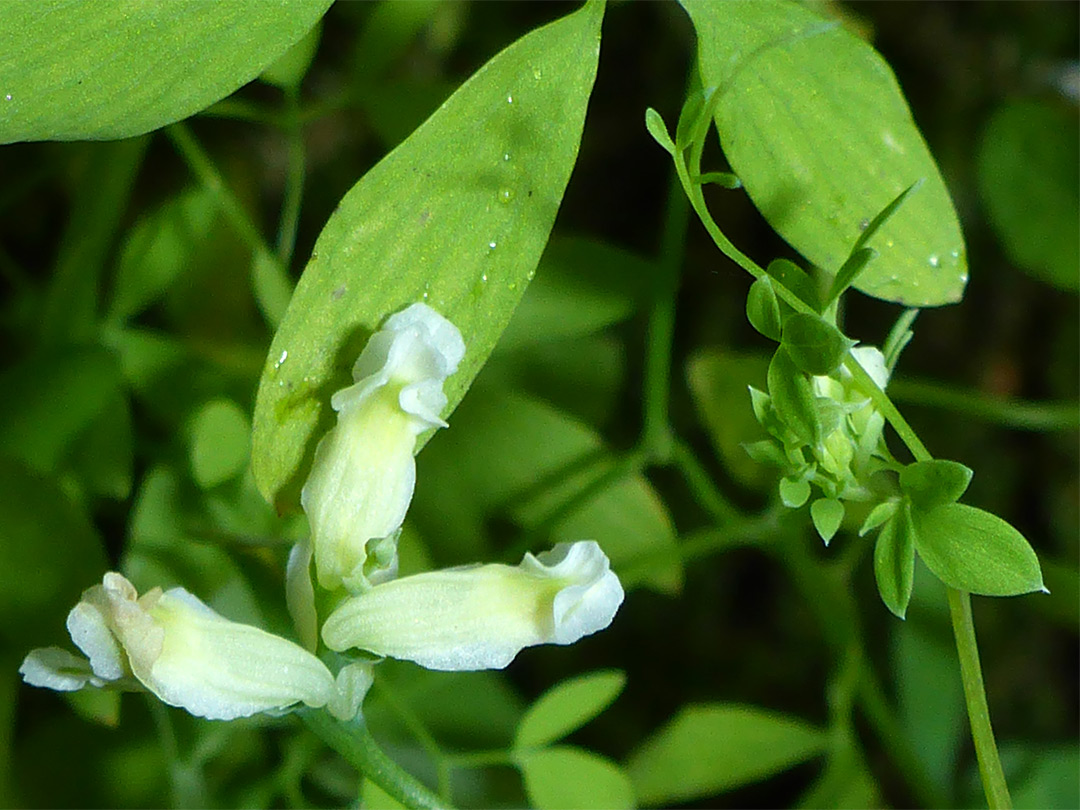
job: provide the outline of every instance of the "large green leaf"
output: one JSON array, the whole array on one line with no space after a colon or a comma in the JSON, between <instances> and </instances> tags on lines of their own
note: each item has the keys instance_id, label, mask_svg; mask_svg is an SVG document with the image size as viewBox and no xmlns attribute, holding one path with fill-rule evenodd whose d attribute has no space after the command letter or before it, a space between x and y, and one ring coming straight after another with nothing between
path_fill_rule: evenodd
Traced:
<instances>
[{"instance_id":1,"label":"large green leaf","mask_svg":"<svg viewBox=\"0 0 1080 810\"><path fill-rule=\"evenodd\" d=\"M879 254L859 276L854 286L875 297L917 306L938 305L958 301L967 279L966 250L950 197L889 66L870 46L839 26L796 4L784 2L717 2L682 0L697 30L703 86L720 89L715 118L724 152L758 209L786 240L813 263L833 273L839 269L868 222L904 189L922 178L923 184L870 241Z\"/></svg>"},{"instance_id":2,"label":"large green leaf","mask_svg":"<svg viewBox=\"0 0 1080 810\"><path fill-rule=\"evenodd\" d=\"M1057 107L1042 102L1025 100L1006 103L995 111L984 132L977 154L979 189L989 219L1011 260L1021 269L1058 287L1075 291L1080 285L1080 232L1076 224L1080 216L1080 197L1076 180L1080 165L1080 135L1075 108L1070 105Z\"/></svg>"},{"instance_id":3,"label":"large green leaf","mask_svg":"<svg viewBox=\"0 0 1080 810\"><path fill-rule=\"evenodd\" d=\"M344 198L320 236L269 353L260 386L255 415L253 465L261 492L281 509L294 505L314 437L330 425L329 399L333 391L349 383L348 371L369 336L389 314L421 299L458 325L468 350L461 367L446 386L452 410L491 351L538 264L575 161L598 58L603 4L595 1L579 11L531 33L498 54L463 85L427 122L362 178Z\"/></svg>"},{"instance_id":4,"label":"large green leaf","mask_svg":"<svg viewBox=\"0 0 1080 810\"><path fill-rule=\"evenodd\" d=\"M657 733L646 741L629 759L627 768L641 803L667 805L703 798L759 780L813 757L822 751L826 743L826 734L799 719L753 707L729 704L688 705Z\"/></svg>"},{"instance_id":5,"label":"large green leaf","mask_svg":"<svg viewBox=\"0 0 1080 810\"><path fill-rule=\"evenodd\" d=\"M262 0L172 0L168 2L137 0L38 0L5 4L0 23L0 143L34 140L119 139L141 134L189 116L229 94L256 77L310 30L329 7L331 0L279 3Z\"/></svg>"}]
</instances>

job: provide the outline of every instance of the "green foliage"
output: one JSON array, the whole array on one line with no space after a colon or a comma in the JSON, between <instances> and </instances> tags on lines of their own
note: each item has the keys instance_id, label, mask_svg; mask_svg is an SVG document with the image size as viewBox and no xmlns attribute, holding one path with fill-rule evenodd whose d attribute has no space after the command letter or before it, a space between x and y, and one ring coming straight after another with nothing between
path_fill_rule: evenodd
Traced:
<instances>
[{"instance_id":1,"label":"green foliage","mask_svg":"<svg viewBox=\"0 0 1080 810\"><path fill-rule=\"evenodd\" d=\"M968 598L950 589L1001 595L1051 589L1019 600L975 600L984 675L1015 807L1076 807L1075 672L1057 665L1073 653L1077 630L1076 467L1076 122L1071 100L1053 97L1076 9L970 5L959 15L921 7L811 5L840 26L795 3L689 4L699 59L687 47L688 20L676 5L614 4L592 100L602 13L597 3L544 27L560 11L530 4L348 3L272 7L257 3L48 3L14 5L0 25L0 138L95 139L150 129L145 136L103 143L25 143L0 149L0 546L7 552L0 599L0 806L404 806L393 779L409 773L448 806L541 808L748 804L815 807L972 806L982 803L956 649ZM627 591L613 627L574 646L527 649L504 671L445 674L386 659L363 706L363 723L312 730L293 715L214 724L128 693L88 690L58 695L28 688L14 674L28 648L63 642L66 612L105 569L121 570L143 591L182 585L228 617L297 638L280 593L289 546L309 533L305 517L288 512L358 350L388 314L424 299L466 331L467 363L452 380L450 424L418 456L417 492L399 541L401 575L486 560L512 564L561 540L597 539ZM938 171L885 62L859 36L891 56L955 197L981 274L975 299L921 321L848 291L918 304L959 298L966 252ZM386 755L378 767L353 756L361 732ZM251 469L251 403L262 373L254 465ZM924 378L952 367L978 386ZM1021 284L1010 264L1056 286Z\"/></svg>"},{"instance_id":2,"label":"green foliage","mask_svg":"<svg viewBox=\"0 0 1080 810\"><path fill-rule=\"evenodd\" d=\"M593 753L569 746L559 746L551 748L529 751L518 756L525 783L526 791L532 805L540 810L558 810L569 807L584 808L595 810L631 808L635 806L633 789L626 776L614 763Z\"/></svg>"},{"instance_id":3,"label":"green foliage","mask_svg":"<svg viewBox=\"0 0 1080 810\"><path fill-rule=\"evenodd\" d=\"M819 535L827 546L840 527L845 515L845 508L842 502L833 498L819 498L812 503L810 511L813 524Z\"/></svg>"},{"instance_id":4,"label":"green foliage","mask_svg":"<svg viewBox=\"0 0 1080 810\"><path fill-rule=\"evenodd\" d=\"M626 678L624 673L617 671L606 671L587 674L561 683L550 689L535 702L523 716L515 737L515 747L520 749L543 746L561 739L587 722L606 708L615 699L625 686Z\"/></svg>"},{"instance_id":5,"label":"green foliage","mask_svg":"<svg viewBox=\"0 0 1080 810\"><path fill-rule=\"evenodd\" d=\"M751 286L747 296L746 311L748 320L757 331L766 337L778 342L780 341L782 325L780 305L771 281L767 275L755 280Z\"/></svg>"},{"instance_id":6,"label":"green foliage","mask_svg":"<svg viewBox=\"0 0 1080 810\"><path fill-rule=\"evenodd\" d=\"M958 301L967 279L966 251L951 199L889 67L875 50L841 27L791 3L720 3L684 0L697 32L702 83L719 89L716 122L725 154L756 206L775 229L814 264L836 273L871 212L879 210L915 181L924 180L923 186L870 242L880 255L855 281L855 288L878 298L926 307Z\"/></svg>"},{"instance_id":7,"label":"green foliage","mask_svg":"<svg viewBox=\"0 0 1080 810\"><path fill-rule=\"evenodd\" d=\"M641 803L647 805L667 805L713 795L759 780L819 755L825 747L826 738L821 731L796 718L751 707L726 704L701 704L686 706L664 727L644 742L629 760L627 768Z\"/></svg>"},{"instance_id":8,"label":"green foliage","mask_svg":"<svg viewBox=\"0 0 1080 810\"><path fill-rule=\"evenodd\" d=\"M899 476L899 484L901 489L917 509L926 511L958 501L967 489L974 472L964 465L957 462L946 460L932 460L912 463L901 470Z\"/></svg>"},{"instance_id":9,"label":"green foliage","mask_svg":"<svg viewBox=\"0 0 1080 810\"><path fill-rule=\"evenodd\" d=\"M40 3L17 4L8 9L0 26L0 84L4 89L4 117L0 119L0 143L33 140L117 139L141 134L186 117L224 97L252 79L302 37L323 16L331 0L317 0L300 4L272 5L253 0L230 0L209 5L198 0L158 5L128 0L81 3L48 0ZM103 60L103 51L113 55Z\"/></svg>"},{"instance_id":10,"label":"green foliage","mask_svg":"<svg viewBox=\"0 0 1080 810\"><path fill-rule=\"evenodd\" d=\"M451 407L455 406L493 348L538 264L575 159L598 58L602 2L593 2L575 14L528 35L495 57L398 148L369 171L341 202L323 230L270 349L260 385L254 420L253 469L263 495L280 509L293 508L314 447L313 436L330 426L329 395L349 382L347 373L367 338L388 315L414 301L424 300L459 327L468 350L461 368L448 382Z\"/></svg>"},{"instance_id":11,"label":"green foliage","mask_svg":"<svg viewBox=\"0 0 1080 810\"><path fill-rule=\"evenodd\" d=\"M1001 518L977 508L953 502L927 511L915 510L914 515L916 548L929 569L946 584L959 590L991 596L1007 596L1033 592L1044 589L1039 563L1034 551L1023 535Z\"/></svg>"},{"instance_id":12,"label":"green foliage","mask_svg":"<svg viewBox=\"0 0 1080 810\"><path fill-rule=\"evenodd\" d=\"M250 449L250 424L244 411L232 401L225 399L209 401L194 414L190 428L190 461L193 478L198 485L206 489L214 487L239 475L247 466Z\"/></svg>"},{"instance_id":13,"label":"green foliage","mask_svg":"<svg viewBox=\"0 0 1080 810\"><path fill-rule=\"evenodd\" d=\"M1009 257L1020 269L1061 289L1076 290L1080 285L1080 235L1075 224L1080 218L1080 197L1075 180L1080 168L1080 136L1075 109L1048 104L1040 101L1021 100L1008 102L995 110L982 135L977 157L979 185L989 218Z\"/></svg>"},{"instance_id":14,"label":"green foliage","mask_svg":"<svg viewBox=\"0 0 1080 810\"><path fill-rule=\"evenodd\" d=\"M892 613L901 619L905 618L914 582L915 554L915 531L909 503L901 502L881 528L874 545L874 571L879 593L883 602Z\"/></svg>"},{"instance_id":15,"label":"green foliage","mask_svg":"<svg viewBox=\"0 0 1080 810\"><path fill-rule=\"evenodd\" d=\"M826 375L836 370L853 344L835 326L818 316L799 313L794 313L785 320L783 326L782 344L788 355L801 372L816 375Z\"/></svg>"}]
</instances>

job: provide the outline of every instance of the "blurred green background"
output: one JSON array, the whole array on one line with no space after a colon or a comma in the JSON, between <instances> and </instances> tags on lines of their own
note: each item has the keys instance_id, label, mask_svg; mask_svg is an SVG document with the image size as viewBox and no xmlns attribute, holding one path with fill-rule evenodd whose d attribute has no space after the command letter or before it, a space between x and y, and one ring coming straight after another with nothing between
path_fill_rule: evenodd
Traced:
<instances>
[{"instance_id":1,"label":"blurred green background","mask_svg":"<svg viewBox=\"0 0 1080 810\"><path fill-rule=\"evenodd\" d=\"M356 791L351 770L285 717L214 725L133 696L68 698L22 686L15 671L29 647L64 642L64 614L105 569L122 565L140 588L181 583L230 617L289 633L281 589L284 556L303 519L275 516L257 494L246 467L253 395L271 337L250 290L251 251L166 136L156 133L120 143L20 143L0 148L0 545L0 802L6 806L285 806L342 804ZM1051 595L974 602L991 713L1018 806L1068 807L1080 804L1078 736L1078 387L1078 93L1078 6L1067 2L820 4L873 42L893 67L955 200L967 241L971 277L963 304L922 312L890 392L932 451L977 471L966 499L1013 522L1038 550ZM630 449L640 430L645 325L671 165L641 124L648 105L673 122L681 105L694 42L689 20L674 3L614 3L605 18L599 70L580 153L549 249L504 341L445 431L419 456L419 486L404 543L404 568L515 558L566 531L660 532L691 539L710 524L678 478L664 470L628 480L585 515L554 529L503 496L567 452ZM372 726L398 761L423 773L429 767L402 717L412 714L447 748L496 748L506 743L523 708L556 680L599 667L625 669L629 683L616 704L571 739L620 761L688 701L753 703L824 724L831 664L826 634L798 581L753 547L695 558L679 593L634 589L611 628L571 648L529 650L503 674L444 675L388 663L366 709ZM346 190L488 58L527 31L573 10L573 3L339 3L331 8L298 100L306 171L291 276L297 277L321 228ZM742 313L750 279L721 257L692 221L678 305L671 414L725 494L748 511L764 507L773 483L736 445L755 436L744 384L762 374L767 350ZM943 599L924 570L908 622L900 624L879 604L867 555L852 554L856 595L869 655L938 794L957 807L981 802ZM254 82L190 121L191 130L263 234L276 231L289 170L289 102L269 82ZM741 194L717 193L709 201L726 234L758 261L793 255ZM797 802L821 767L813 762L687 806L781 806ZM909 782L864 721L855 725L883 804L917 804ZM463 771L455 794L463 805L519 804L522 787L513 770ZM855 294L847 298L847 332L870 343L882 341L899 308ZM811 529L802 540L815 556L838 557L857 541L848 534L823 553Z\"/></svg>"}]
</instances>

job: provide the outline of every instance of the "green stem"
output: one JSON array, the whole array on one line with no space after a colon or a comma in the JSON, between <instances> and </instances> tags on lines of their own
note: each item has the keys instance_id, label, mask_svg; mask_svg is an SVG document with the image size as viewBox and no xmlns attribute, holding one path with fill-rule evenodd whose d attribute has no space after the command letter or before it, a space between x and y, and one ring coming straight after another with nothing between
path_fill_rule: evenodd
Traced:
<instances>
[{"instance_id":1,"label":"green stem","mask_svg":"<svg viewBox=\"0 0 1080 810\"><path fill-rule=\"evenodd\" d=\"M1011 808L1011 800L994 737L989 714L975 634L969 593L948 587L947 594L959 659L964 690L978 764L989 808Z\"/></svg>"},{"instance_id":2,"label":"green stem","mask_svg":"<svg viewBox=\"0 0 1080 810\"><path fill-rule=\"evenodd\" d=\"M643 446L652 460L662 463L670 458L672 443L669 415L670 381L677 295L681 268L685 252L685 237L689 219L689 208L686 197L681 191L677 176L672 176L669 186L658 267L658 287L649 316L646 338L646 352L644 368L644 383Z\"/></svg>"},{"instance_id":3,"label":"green stem","mask_svg":"<svg viewBox=\"0 0 1080 810\"><path fill-rule=\"evenodd\" d=\"M398 695L395 689L388 686L385 680L379 682L378 691L402 721L411 734L415 737L427 754L436 765L439 795L449 803L452 799L449 767L445 755L437 741L422 721Z\"/></svg>"},{"instance_id":4,"label":"green stem","mask_svg":"<svg viewBox=\"0 0 1080 810\"><path fill-rule=\"evenodd\" d=\"M691 493L699 503L719 525L725 525L740 518L741 512L727 500L715 485L711 477L694 454L688 444L677 437L672 437L671 454L671 462L681 473Z\"/></svg>"},{"instance_id":5,"label":"green stem","mask_svg":"<svg viewBox=\"0 0 1080 810\"><path fill-rule=\"evenodd\" d=\"M285 268L270 249L239 201L227 186L220 172L184 123L179 121L166 129L167 134L189 167L205 188L213 194L223 215L240 237L253 252L253 285L256 301L269 324L273 327L279 322L288 291L292 286Z\"/></svg>"},{"instance_id":6,"label":"green stem","mask_svg":"<svg viewBox=\"0 0 1080 810\"><path fill-rule=\"evenodd\" d=\"M890 395L898 400L917 405L923 405L953 411L988 422L1022 430L1040 431L1073 430L1080 427L1080 402L1033 402L993 396L977 391L964 391L941 384L924 380L894 379L889 384Z\"/></svg>"},{"instance_id":7,"label":"green stem","mask_svg":"<svg viewBox=\"0 0 1080 810\"><path fill-rule=\"evenodd\" d=\"M430 808L450 807L418 780L395 763L376 743L362 718L347 723L338 721L322 710L303 709L298 712L302 720L323 742L336 751L362 774L365 778L370 779L389 795L407 807L423 810Z\"/></svg>"},{"instance_id":8,"label":"green stem","mask_svg":"<svg viewBox=\"0 0 1080 810\"><path fill-rule=\"evenodd\" d=\"M288 268L292 261L295 245L305 178L305 154L303 136L303 129L300 119L298 90L293 86L285 90L285 109L287 152L287 170L276 246L278 258L283 268Z\"/></svg>"},{"instance_id":9,"label":"green stem","mask_svg":"<svg viewBox=\"0 0 1080 810\"><path fill-rule=\"evenodd\" d=\"M914 431L889 398L857 360L849 352L844 361L844 365L852 375L857 385L872 401L875 407L893 427L899 437L909 449L916 461L931 461L933 457Z\"/></svg>"}]
</instances>

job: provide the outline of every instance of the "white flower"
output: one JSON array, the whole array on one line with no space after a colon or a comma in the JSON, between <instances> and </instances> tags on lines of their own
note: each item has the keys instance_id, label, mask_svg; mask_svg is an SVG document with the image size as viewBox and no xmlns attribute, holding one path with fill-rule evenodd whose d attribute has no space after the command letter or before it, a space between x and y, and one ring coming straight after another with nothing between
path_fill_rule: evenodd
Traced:
<instances>
[{"instance_id":1,"label":"white flower","mask_svg":"<svg viewBox=\"0 0 1080 810\"><path fill-rule=\"evenodd\" d=\"M232 719L266 711L280 711L300 702L319 708L336 698L334 677L319 659L292 642L260 629L225 619L183 588L153 589L139 598L133 585L119 573L106 573L101 584L88 589L70 613L66 624L73 641L90 660L86 661L56 647L31 651L19 669L28 684L69 692L87 685L136 688L139 683L165 703L209 719Z\"/></svg>"},{"instance_id":2,"label":"white flower","mask_svg":"<svg viewBox=\"0 0 1080 810\"><path fill-rule=\"evenodd\" d=\"M457 369L466 349L458 329L428 306L418 303L389 318L383 329L372 336L353 368L355 384L334 394L330 403L338 415L338 424L320 441L309 477L302 491L301 501L310 522L318 583L329 590L344 587L354 594L396 574L396 557L392 536L400 527L413 493L415 481L414 450L417 436L426 430L446 426L440 415L448 400L442 390L444 380ZM369 559L369 541L392 538L380 546L380 559Z\"/></svg>"},{"instance_id":3,"label":"white flower","mask_svg":"<svg viewBox=\"0 0 1080 810\"><path fill-rule=\"evenodd\" d=\"M623 599L623 589L597 542L583 541L570 544L562 543L536 557L528 553L517 567L498 564L463 567L419 574L380 584L343 602L328 618L322 629L323 639L331 649L361 648L377 654L412 661L430 669L449 670L505 668L522 648L543 643L570 644L609 625Z\"/></svg>"}]
</instances>

